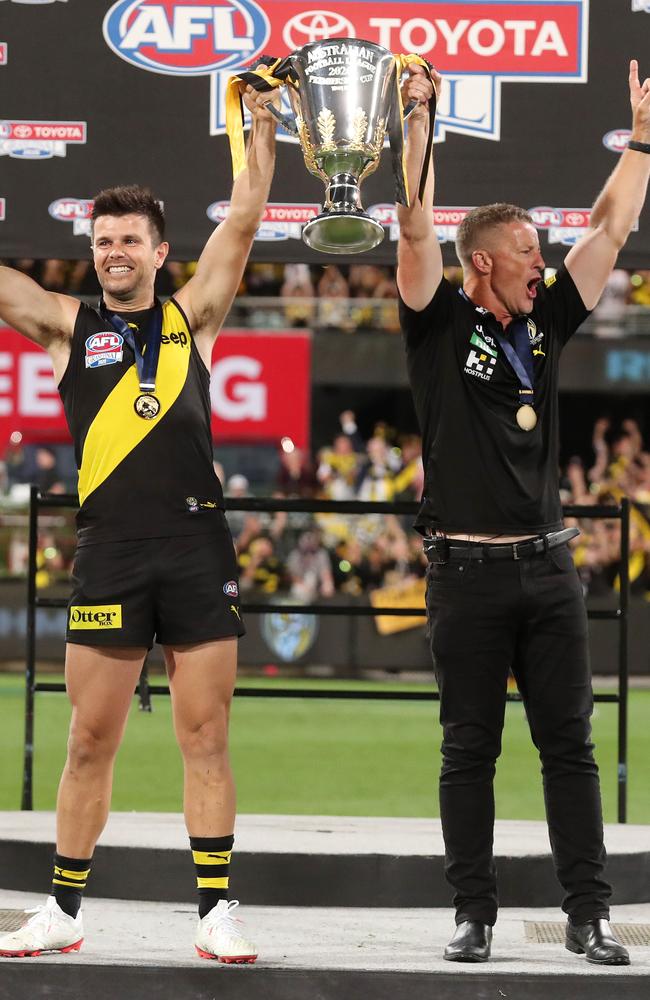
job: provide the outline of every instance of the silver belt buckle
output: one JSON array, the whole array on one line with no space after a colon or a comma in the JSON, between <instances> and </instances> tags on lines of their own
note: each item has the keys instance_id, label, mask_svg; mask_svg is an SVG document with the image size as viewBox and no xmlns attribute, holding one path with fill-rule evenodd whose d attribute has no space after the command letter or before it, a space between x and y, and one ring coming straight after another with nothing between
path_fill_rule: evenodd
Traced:
<instances>
[{"instance_id":1,"label":"silver belt buckle","mask_svg":"<svg viewBox=\"0 0 650 1000\"><path fill-rule=\"evenodd\" d=\"M519 557L517 548L518 544L519 543L512 543L513 559L516 561L520 561L520 557Z\"/></svg>"}]
</instances>

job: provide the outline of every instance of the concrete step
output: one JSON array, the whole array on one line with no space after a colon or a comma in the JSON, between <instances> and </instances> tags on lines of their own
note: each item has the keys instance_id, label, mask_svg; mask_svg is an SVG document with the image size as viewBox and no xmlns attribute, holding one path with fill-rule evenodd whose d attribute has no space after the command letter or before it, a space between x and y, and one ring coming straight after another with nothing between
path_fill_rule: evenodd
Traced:
<instances>
[{"instance_id":1,"label":"concrete step","mask_svg":"<svg viewBox=\"0 0 650 1000\"><path fill-rule=\"evenodd\" d=\"M250 815L240 815L237 824L231 883L235 893L251 905L276 906L405 907L449 907L452 893L443 876L443 845L439 819ZM177 814L113 813L98 845L88 890L90 896L174 902L194 902L194 872L182 817ZM501 906L558 906L562 893L555 879L544 822L499 821L494 831ZM0 826L0 884L6 889L42 892L49 885L56 818L49 812L4 812ZM608 876L614 887L614 904L650 903L650 826L607 825Z\"/></svg>"}]
</instances>

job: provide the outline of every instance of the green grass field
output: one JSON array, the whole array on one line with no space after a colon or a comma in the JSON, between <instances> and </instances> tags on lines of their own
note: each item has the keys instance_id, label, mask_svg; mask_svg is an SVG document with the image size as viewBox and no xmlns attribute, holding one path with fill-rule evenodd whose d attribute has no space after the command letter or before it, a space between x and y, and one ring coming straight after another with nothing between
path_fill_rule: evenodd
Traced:
<instances>
[{"instance_id":1,"label":"green grass field","mask_svg":"<svg viewBox=\"0 0 650 1000\"><path fill-rule=\"evenodd\" d=\"M407 816L436 816L440 734L436 703L235 698L232 719L232 759L237 782L239 811L296 814ZM169 698L157 695L152 714L139 712L135 703L116 767L113 810L178 811L181 806L181 764L172 733ZM496 787L498 818L539 819L544 818L539 765L520 704L508 706L503 752L498 768ZM34 808L54 809L57 782L64 760L69 711L65 694L37 694L34 784ZM20 808L24 711L24 686L21 676L0 676L0 809ZM650 823L650 783L647 776L650 757L650 689L631 692L629 711L629 750L628 822ZM606 822L616 822L616 705L600 703L595 709L594 734L601 774ZM327 682L308 681L299 684L327 686ZM274 682L245 681L256 686ZM358 681L354 687L371 687Z\"/></svg>"}]
</instances>

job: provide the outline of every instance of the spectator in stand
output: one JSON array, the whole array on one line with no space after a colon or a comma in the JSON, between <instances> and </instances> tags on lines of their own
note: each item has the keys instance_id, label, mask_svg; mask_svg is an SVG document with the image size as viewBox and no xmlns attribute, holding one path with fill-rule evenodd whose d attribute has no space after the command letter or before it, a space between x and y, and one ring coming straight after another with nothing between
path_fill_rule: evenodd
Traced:
<instances>
[{"instance_id":1,"label":"spectator in stand","mask_svg":"<svg viewBox=\"0 0 650 1000\"><path fill-rule=\"evenodd\" d=\"M246 550L239 552L238 561L240 573L240 588L241 592L256 591L266 594L273 594L284 588L286 580L285 568L281 560L276 554L273 539L268 535L259 535L251 541Z\"/></svg>"},{"instance_id":2,"label":"spectator in stand","mask_svg":"<svg viewBox=\"0 0 650 1000\"><path fill-rule=\"evenodd\" d=\"M65 487L57 467L57 457L55 452L50 448L44 445L37 447L35 454L36 472L34 478L34 482L42 492L65 493Z\"/></svg>"},{"instance_id":3,"label":"spectator in stand","mask_svg":"<svg viewBox=\"0 0 650 1000\"><path fill-rule=\"evenodd\" d=\"M631 283L632 289L630 295L630 300L633 304L645 307L650 307L650 271L646 270L640 270L631 276Z\"/></svg>"},{"instance_id":4,"label":"spectator in stand","mask_svg":"<svg viewBox=\"0 0 650 1000\"><path fill-rule=\"evenodd\" d=\"M318 482L308 454L302 449L293 446L292 450L282 451L280 457L280 468L278 474L275 491L276 495L288 497L302 497L309 498L314 496L318 488Z\"/></svg>"},{"instance_id":5,"label":"spectator in stand","mask_svg":"<svg viewBox=\"0 0 650 1000\"><path fill-rule=\"evenodd\" d=\"M224 493L225 497L229 499L245 498L253 496L250 491L248 479L244 475L236 474L230 477L226 482ZM245 511L237 510L226 510L226 516L234 542L237 548L239 537L243 530L249 513ZM221 481L225 481L222 477Z\"/></svg>"},{"instance_id":6,"label":"spectator in stand","mask_svg":"<svg viewBox=\"0 0 650 1000\"><path fill-rule=\"evenodd\" d=\"M251 296L263 296L267 297L278 296L284 280L284 272L282 264L256 262L248 265L245 271L244 280L245 294Z\"/></svg>"},{"instance_id":7,"label":"spectator in stand","mask_svg":"<svg viewBox=\"0 0 650 1000\"><path fill-rule=\"evenodd\" d=\"M351 410L345 410L340 415L341 433L336 436L331 446L321 449L316 475L325 495L328 499L345 500L355 498L358 469L361 458L365 450L365 446L357 427L355 413Z\"/></svg>"},{"instance_id":8,"label":"spectator in stand","mask_svg":"<svg viewBox=\"0 0 650 1000\"><path fill-rule=\"evenodd\" d=\"M592 313L593 333L600 337L620 337L625 334L624 321L628 303L631 297L631 286L629 273L622 269L618 268L613 270L607 282L597 305Z\"/></svg>"},{"instance_id":9,"label":"spectator in stand","mask_svg":"<svg viewBox=\"0 0 650 1000\"><path fill-rule=\"evenodd\" d=\"M339 267L332 265L328 265L323 270L322 274L317 283L319 325L323 328L351 332L355 327L354 321L351 315L349 305L350 290L346 279Z\"/></svg>"},{"instance_id":10,"label":"spectator in stand","mask_svg":"<svg viewBox=\"0 0 650 1000\"><path fill-rule=\"evenodd\" d=\"M310 603L318 598L331 598L335 592L334 579L329 554L322 544L319 532L315 529L304 532L300 537L295 548L291 551L287 560L287 570L290 581L290 593L292 597L304 603Z\"/></svg>"},{"instance_id":11,"label":"spectator in stand","mask_svg":"<svg viewBox=\"0 0 650 1000\"><path fill-rule=\"evenodd\" d=\"M424 471L422 459L422 441L418 435L411 434L405 436L401 442L401 457L402 467L396 475L393 482L393 500L420 500L424 486Z\"/></svg>"},{"instance_id":12,"label":"spectator in stand","mask_svg":"<svg viewBox=\"0 0 650 1000\"><path fill-rule=\"evenodd\" d=\"M367 458L360 470L357 485L357 495L359 500L378 501L387 501L392 499L394 491L394 482L395 474L394 459L390 454L390 450L385 438L375 434L366 444Z\"/></svg>"},{"instance_id":13,"label":"spectator in stand","mask_svg":"<svg viewBox=\"0 0 650 1000\"><path fill-rule=\"evenodd\" d=\"M311 323L314 310L312 301L315 291L309 268L307 264L287 264L285 268L284 281L280 290L281 297L285 299L294 300L287 303L285 307L285 318L292 327L305 327Z\"/></svg>"},{"instance_id":14,"label":"spectator in stand","mask_svg":"<svg viewBox=\"0 0 650 1000\"><path fill-rule=\"evenodd\" d=\"M68 272L69 266L67 261L56 259L48 259L43 262L40 283L43 287L49 291L60 292L66 292L68 285Z\"/></svg>"}]
</instances>

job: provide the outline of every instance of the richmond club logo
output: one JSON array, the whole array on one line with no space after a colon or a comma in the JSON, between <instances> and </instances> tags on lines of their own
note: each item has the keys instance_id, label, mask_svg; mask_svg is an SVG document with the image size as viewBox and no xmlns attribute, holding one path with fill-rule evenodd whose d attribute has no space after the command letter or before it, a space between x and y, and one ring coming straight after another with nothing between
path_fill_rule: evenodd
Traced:
<instances>
[{"instance_id":1,"label":"richmond club logo","mask_svg":"<svg viewBox=\"0 0 650 1000\"><path fill-rule=\"evenodd\" d=\"M103 30L106 42L117 55L140 68L159 73L177 75L204 75L247 64L262 51L269 34L268 20L262 8L251 0L225 0L221 3L182 0L159 2L152 0L119 0L109 10L104 19Z\"/></svg>"}]
</instances>

